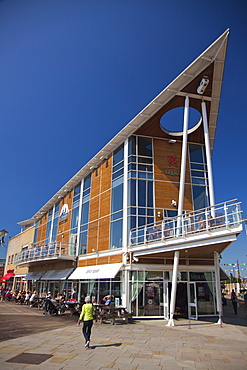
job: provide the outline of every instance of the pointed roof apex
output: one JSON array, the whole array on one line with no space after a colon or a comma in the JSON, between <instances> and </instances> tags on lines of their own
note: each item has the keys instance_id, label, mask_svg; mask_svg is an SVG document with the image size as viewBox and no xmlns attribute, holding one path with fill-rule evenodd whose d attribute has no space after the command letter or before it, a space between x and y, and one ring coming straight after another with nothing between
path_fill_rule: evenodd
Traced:
<instances>
[{"instance_id":1,"label":"pointed roof apex","mask_svg":"<svg viewBox=\"0 0 247 370\"><path fill-rule=\"evenodd\" d=\"M112 139L86 164L42 207L31 219L17 223L23 225L27 225L40 219L47 211L70 191L75 186L84 178L105 159L132 134L135 132L176 96L184 96L188 95L194 99L210 101L210 107L208 117L210 146L212 151L213 147L216 127L223 75L229 29L228 29L217 39L197 58L176 78L159 94ZM189 84L197 81L203 71L213 63L210 94L201 95L188 91Z\"/></svg>"}]
</instances>

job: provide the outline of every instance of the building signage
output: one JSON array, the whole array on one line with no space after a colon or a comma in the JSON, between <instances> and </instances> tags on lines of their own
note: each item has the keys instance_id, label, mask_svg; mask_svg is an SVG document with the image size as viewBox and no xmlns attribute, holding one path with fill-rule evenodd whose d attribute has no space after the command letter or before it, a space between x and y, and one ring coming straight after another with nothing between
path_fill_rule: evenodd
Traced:
<instances>
[{"instance_id":1,"label":"building signage","mask_svg":"<svg viewBox=\"0 0 247 370\"><path fill-rule=\"evenodd\" d=\"M97 273L101 270L99 269L90 269L86 271L86 274L92 274Z\"/></svg>"},{"instance_id":2,"label":"building signage","mask_svg":"<svg viewBox=\"0 0 247 370\"><path fill-rule=\"evenodd\" d=\"M175 156L168 155L168 164L170 167L173 166L177 167L177 157Z\"/></svg>"},{"instance_id":3,"label":"building signage","mask_svg":"<svg viewBox=\"0 0 247 370\"><path fill-rule=\"evenodd\" d=\"M180 172L170 171L165 171L163 172L167 175L176 176L180 176Z\"/></svg>"},{"instance_id":4,"label":"building signage","mask_svg":"<svg viewBox=\"0 0 247 370\"><path fill-rule=\"evenodd\" d=\"M69 208L67 204L64 204L60 212L59 217L60 221L67 219L69 211Z\"/></svg>"}]
</instances>

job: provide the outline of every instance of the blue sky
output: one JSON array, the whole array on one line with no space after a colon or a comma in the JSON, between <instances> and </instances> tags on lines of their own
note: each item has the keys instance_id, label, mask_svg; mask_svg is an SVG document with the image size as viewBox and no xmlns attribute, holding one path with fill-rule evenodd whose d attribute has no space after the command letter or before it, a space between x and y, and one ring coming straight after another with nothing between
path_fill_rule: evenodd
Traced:
<instances>
[{"instance_id":1,"label":"blue sky","mask_svg":"<svg viewBox=\"0 0 247 370\"><path fill-rule=\"evenodd\" d=\"M208 0L204 2L193 0L175 0L171 1L157 0L114 0L110 1L84 0L0 0L0 114L1 136L1 200L0 229L6 228L11 238L21 230L17 222L30 218L37 211L99 150L184 69L219 36L229 27L230 32L213 159L213 168L215 176L215 195L217 203L236 198L243 202L243 215L247 218L246 167L245 153L247 132L246 96L247 77L245 73L247 54L247 25L246 18L247 2L243 0ZM247 262L247 241L243 231L238 240L223 255L223 263ZM0 257L4 257L5 249L1 246Z\"/></svg>"}]
</instances>

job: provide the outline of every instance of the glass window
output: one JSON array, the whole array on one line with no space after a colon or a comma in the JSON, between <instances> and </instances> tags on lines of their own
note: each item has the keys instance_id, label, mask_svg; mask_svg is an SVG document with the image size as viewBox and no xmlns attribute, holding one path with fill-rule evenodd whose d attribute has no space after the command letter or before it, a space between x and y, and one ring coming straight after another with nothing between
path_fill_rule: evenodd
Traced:
<instances>
[{"instance_id":1,"label":"glass window","mask_svg":"<svg viewBox=\"0 0 247 370\"><path fill-rule=\"evenodd\" d=\"M123 217L123 212L121 211L119 212L117 212L111 215L111 221L114 221Z\"/></svg>"},{"instance_id":2,"label":"glass window","mask_svg":"<svg viewBox=\"0 0 247 370\"><path fill-rule=\"evenodd\" d=\"M138 155L152 157L152 139L150 138L144 137L140 137L139 135L138 140Z\"/></svg>"},{"instance_id":3,"label":"glass window","mask_svg":"<svg viewBox=\"0 0 247 370\"><path fill-rule=\"evenodd\" d=\"M112 194L111 211L113 213L123 209L123 184L122 184L118 186L117 186L112 189Z\"/></svg>"},{"instance_id":4,"label":"glass window","mask_svg":"<svg viewBox=\"0 0 247 370\"><path fill-rule=\"evenodd\" d=\"M55 215L58 211L59 212L60 207L60 203L58 202L55 206Z\"/></svg>"},{"instance_id":5,"label":"glass window","mask_svg":"<svg viewBox=\"0 0 247 370\"><path fill-rule=\"evenodd\" d=\"M58 227L58 218L57 216L54 220L53 224L52 237L52 241L55 241L56 239Z\"/></svg>"},{"instance_id":6,"label":"glass window","mask_svg":"<svg viewBox=\"0 0 247 370\"><path fill-rule=\"evenodd\" d=\"M50 240L49 241L51 234L51 222L50 220L47 224L46 233L46 241L49 242Z\"/></svg>"},{"instance_id":7,"label":"glass window","mask_svg":"<svg viewBox=\"0 0 247 370\"><path fill-rule=\"evenodd\" d=\"M203 157L202 146L197 144L189 144L190 157L190 161L193 162L203 163Z\"/></svg>"},{"instance_id":8,"label":"glass window","mask_svg":"<svg viewBox=\"0 0 247 370\"><path fill-rule=\"evenodd\" d=\"M78 196L76 195L80 194L81 187L81 183L79 183L74 189L74 196Z\"/></svg>"},{"instance_id":9,"label":"glass window","mask_svg":"<svg viewBox=\"0 0 247 370\"><path fill-rule=\"evenodd\" d=\"M141 207L146 207L146 181L142 180L138 180L138 206Z\"/></svg>"},{"instance_id":10,"label":"glass window","mask_svg":"<svg viewBox=\"0 0 247 370\"><path fill-rule=\"evenodd\" d=\"M72 214L71 229L73 229L77 227L78 225L79 211L79 207L78 207L74 209L73 208Z\"/></svg>"},{"instance_id":11,"label":"glass window","mask_svg":"<svg viewBox=\"0 0 247 370\"><path fill-rule=\"evenodd\" d=\"M81 225L88 223L89 213L89 204L91 203L87 202L83 204L82 203L81 219Z\"/></svg>"},{"instance_id":12,"label":"glass window","mask_svg":"<svg viewBox=\"0 0 247 370\"><path fill-rule=\"evenodd\" d=\"M112 175L112 179L118 178L119 177L123 175L124 171L122 168L121 170L120 170L116 172Z\"/></svg>"},{"instance_id":13,"label":"glass window","mask_svg":"<svg viewBox=\"0 0 247 370\"><path fill-rule=\"evenodd\" d=\"M204 186L195 186L195 184L192 188L193 193L194 209L196 210L208 207L209 205L208 197L207 192L207 188Z\"/></svg>"},{"instance_id":14,"label":"glass window","mask_svg":"<svg viewBox=\"0 0 247 370\"><path fill-rule=\"evenodd\" d=\"M123 161L119 163L113 167L113 173L119 170L120 169L122 169L124 165L124 162Z\"/></svg>"},{"instance_id":15,"label":"glass window","mask_svg":"<svg viewBox=\"0 0 247 370\"><path fill-rule=\"evenodd\" d=\"M124 157L124 154L123 143L119 148L114 151L113 156L113 166L115 165L121 161L123 161Z\"/></svg>"},{"instance_id":16,"label":"glass window","mask_svg":"<svg viewBox=\"0 0 247 370\"><path fill-rule=\"evenodd\" d=\"M129 155L134 154L135 156L136 152L136 136L131 136L129 139L128 149L128 153Z\"/></svg>"},{"instance_id":17,"label":"glass window","mask_svg":"<svg viewBox=\"0 0 247 370\"><path fill-rule=\"evenodd\" d=\"M111 248L118 248L122 247L122 219L111 223Z\"/></svg>"}]
</instances>

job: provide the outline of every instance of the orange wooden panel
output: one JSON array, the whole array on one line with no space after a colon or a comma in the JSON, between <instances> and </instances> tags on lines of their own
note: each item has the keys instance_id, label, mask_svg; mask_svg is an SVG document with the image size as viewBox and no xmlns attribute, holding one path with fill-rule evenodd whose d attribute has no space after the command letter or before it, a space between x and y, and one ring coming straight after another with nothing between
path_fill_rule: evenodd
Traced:
<instances>
[{"instance_id":1,"label":"orange wooden panel","mask_svg":"<svg viewBox=\"0 0 247 370\"><path fill-rule=\"evenodd\" d=\"M103 192L111 188L112 167L112 156L109 157L109 158L102 163L101 170L102 168L101 175L101 192Z\"/></svg>"},{"instance_id":2,"label":"orange wooden panel","mask_svg":"<svg viewBox=\"0 0 247 370\"><path fill-rule=\"evenodd\" d=\"M110 263L121 263L122 261L122 254L120 254L116 255L110 256Z\"/></svg>"},{"instance_id":3,"label":"orange wooden panel","mask_svg":"<svg viewBox=\"0 0 247 370\"><path fill-rule=\"evenodd\" d=\"M170 144L168 140L158 139L154 139L154 173L155 179L168 181L175 182L180 182L181 157L182 147L182 142L177 140L177 143ZM186 177L185 182L190 182L190 173L188 153L187 154L186 173Z\"/></svg>"},{"instance_id":4,"label":"orange wooden panel","mask_svg":"<svg viewBox=\"0 0 247 370\"><path fill-rule=\"evenodd\" d=\"M99 220L98 242L98 250L100 251L107 250L109 249L110 241L110 217L108 216L109 217L105 217Z\"/></svg>"},{"instance_id":5,"label":"orange wooden panel","mask_svg":"<svg viewBox=\"0 0 247 370\"><path fill-rule=\"evenodd\" d=\"M111 195L111 191L109 190L103 193L102 192L100 196L99 213L99 217L103 217L110 214L110 209Z\"/></svg>"},{"instance_id":6,"label":"orange wooden panel","mask_svg":"<svg viewBox=\"0 0 247 370\"><path fill-rule=\"evenodd\" d=\"M99 195L100 190L101 174L101 166L100 166L92 172L91 181L91 190L90 197L91 199L96 196Z\"/></svg>"},{"instance_id":7,"label":"orange wooden panel","mask_svg":"<svg viewBox=\"0 0 247 370\"><path fill-rule=\"evenodd\" d=\"M88 236L88 253L91 253L92 251L92 249L98 249L98 221L93 222L89 223Z\"/></svg>"},{"instance_id":8,"label":"orange wooden panel","mask_svg":"<svg viewBox=\"0 0 247 370\"><path fill-rule=\"evenodd\" d=\"M95 196L94 198L91 198L90 203L89 220L89 222L93 221L99 218L99 196Z\"/></svg>"}]
</instances>

